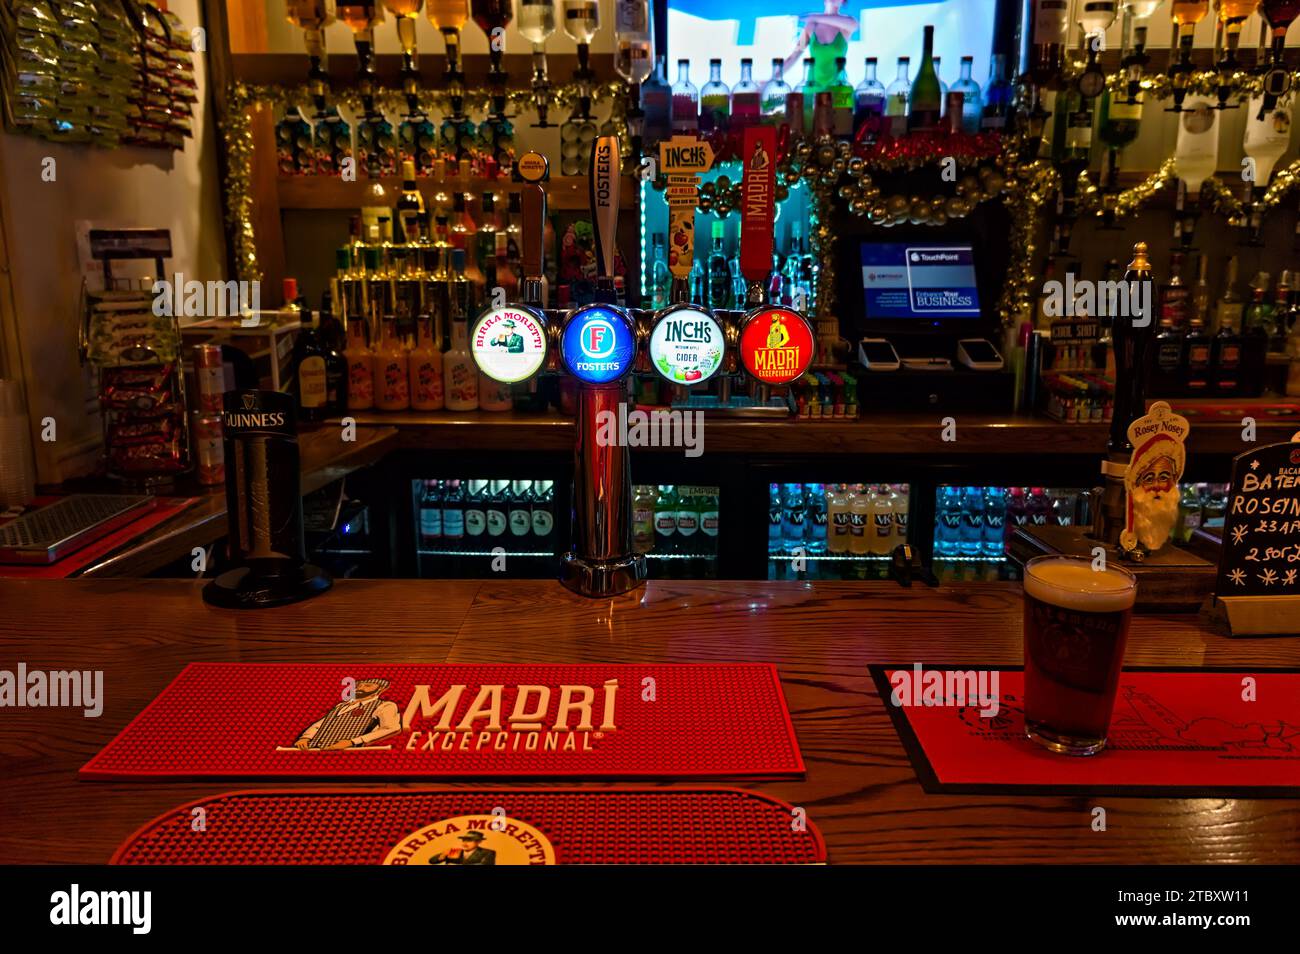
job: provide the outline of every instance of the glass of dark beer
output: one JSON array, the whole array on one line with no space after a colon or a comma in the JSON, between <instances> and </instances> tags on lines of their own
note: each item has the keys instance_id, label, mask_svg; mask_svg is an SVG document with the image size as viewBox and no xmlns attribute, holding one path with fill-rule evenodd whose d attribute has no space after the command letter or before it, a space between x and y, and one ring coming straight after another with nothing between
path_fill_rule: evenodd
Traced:
<instances>
[{"instance_id":1,"label":"glass of dark beer","mask_svg":"<svg viewBox=\"0 0 1300 954\"><path fill-rule=\"evenodd\" d=\"M1097 570L1089 558L1044 555L1027 562L1024 575L1024 711L1027 736L1053 751L1073 755L1093 755L1105 748L1136 592L1136 577L1126 569L1110 566Z\"/></svg>"}]
</instances>

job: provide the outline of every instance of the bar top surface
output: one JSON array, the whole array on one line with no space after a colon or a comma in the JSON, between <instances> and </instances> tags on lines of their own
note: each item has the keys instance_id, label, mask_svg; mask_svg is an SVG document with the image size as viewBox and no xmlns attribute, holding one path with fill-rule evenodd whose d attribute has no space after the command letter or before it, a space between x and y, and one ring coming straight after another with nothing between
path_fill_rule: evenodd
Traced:
<instances>
[{"instance_id":1,"label":"bar top surface","mask_svg":"<svg viewBox=\"0 0 1300 954\"><path fill-rule=\"evenodd\" d=\"M279 609L240 612L210 608L199 599L202 580L0 581L0 668L104 670L105 708L100 718L84 718L80 709L8 709L0 712L0 863L104 863L132 831L173 806L226 791L285 786L245 780L161 783L79 782L76 772L191 661L306 662L769 662L777 665L808 771L803 781L721 780L717 783L765 791L807 811L826 837L831 863L1107 863L1300 862L1300 799L1275 799L934 795L923 792L867 670L869 664L1019 665L1021 661L1021 589L1015 584L955 584L933 589L884 583L653 581L636 593L615 599L585 600L548 581L343 580L319 599ZM1125 663L1131 666L1281 668L1300 666L1300 641L1293 639L1229 639L1193 615L1139 615L1134 618ZM1098 803L1107 809L1107 831L1092 830L1092 809Z\"/></svg>"}]
</instances>

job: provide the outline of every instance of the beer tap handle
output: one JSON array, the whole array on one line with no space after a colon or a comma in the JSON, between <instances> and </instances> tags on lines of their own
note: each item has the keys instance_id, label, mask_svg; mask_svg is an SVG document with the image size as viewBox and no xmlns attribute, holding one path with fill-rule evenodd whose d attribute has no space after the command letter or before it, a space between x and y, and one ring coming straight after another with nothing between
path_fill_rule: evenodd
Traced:
<instances>
[{"instance_id":1,"label":"beer tap handle","mask_svg":"<svg viewBox=\"0 0 1300 954\"><path fill-rule=\"evenodd\" d=\"M541 307L540 288L541 278L544 273L544 233L546 213L546 193L540 185L525 184L520 187L521 207L521 235L522 239L521 262L525 282L536 281L538 287L536 301L528 295L529 285L525 285L525 303Z\"/></svg>"},{"instance_id":2,"label":"beer tap handle","mask_svg":"<svg viewBox=\"0 0 1300 954\"><path fill-rule=\"evenodd\" d=\"M602 136L596 140L592 153L589 179L590 187L590 201L597 259L598 297L609 304L615 302L613 278L614 274L615 237L619 207L619 139L615 136Z\"/></svg>"}]
</instances>

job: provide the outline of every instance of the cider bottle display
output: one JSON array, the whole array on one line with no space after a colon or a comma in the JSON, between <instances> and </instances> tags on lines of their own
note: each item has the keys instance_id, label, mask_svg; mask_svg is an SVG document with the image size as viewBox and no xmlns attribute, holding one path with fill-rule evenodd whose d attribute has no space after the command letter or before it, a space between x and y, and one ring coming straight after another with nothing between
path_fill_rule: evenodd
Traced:
<instances>
[{"instance_id":1,"label":"cider bottle display","mask_svg":"<svg viewBox=\"0 0 1300 954\"><path fill-rule=\"evenodd\" d=\"M377 383L375 406L381 410L407 410L410 406L410 389L408 353L396 330L396 321L387 318L383 323L380 346L376 353Z\"/></svg>"},{"instance_id":2,"label":"cider bottle display","mask_svg":"<svg viewBox=\"0 0 1300 954\"><path fill-rule=\"evenodd\" d=\"M473 410L478 408L478 386L479 372L468 349L468 329L465 321L453 321L452 347L444 354L444 403L448 410Z\"/></svg>"},{"instance_id":3,"label":"cider bottle display","mask_svg":"<svg viewBox=\"0 0 1300 954\"><path fill-rule=\"evenodd\" d=\"M435 345L431 317L422 317L417 322L417 346L410 351L409 358L411 408L418 410L437 410L443 408L444 402L442 355Z\"/></svg>"},{"instance_id":4,"label":"cider bottle display","mask_svg":"<svg viewBox=\"0 0 1300 954\"><path fill-rule=\"evenodd\" d=\"M348 321L348 345L344 352L347 368L346 405L349 410L366 410L374 407L374 368L375 354L366 342L365 323L359 318L354 318Z\"/></svg>"}]
</instances>

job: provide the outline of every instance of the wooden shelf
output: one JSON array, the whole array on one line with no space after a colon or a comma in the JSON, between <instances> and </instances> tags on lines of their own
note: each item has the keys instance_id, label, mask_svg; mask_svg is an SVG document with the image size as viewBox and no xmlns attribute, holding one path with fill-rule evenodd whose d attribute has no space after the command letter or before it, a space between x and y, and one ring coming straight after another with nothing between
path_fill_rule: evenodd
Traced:
<instances>
[{"instance_id":1,"label":"wooden shelf","mask_svg":"<svg viewBox=\"0 0 1300 954\"><path fill-rule=\"evenodd\" d=\"M234 78L249 84L297 86L306 83L309 61L305 52L283 53L232 53L230 59ZM354 49L332 50L325 63L332 87L339 90L355 85L358 61ZM418 61L421 89L444 90L445 56L440 51L420 51ZM465 76L466 92L472 94L486 89L490 67L490 56L483 54L462 54L460 67ZM508 75L507 88L517 90L529 88L533 70L531 53L507 53L503 59L503 68ZM395 53L379 53L374 61L379 86L397 89L401 84L402 55ZM576 54L547 54L548 74L555 85L568 82L579 66ZM591 53L590 67L598 84L616 79L613 53Z\"/></svg>"},{"instance_id":2,"label":"wooden shelf","mask_svg":"<svg viewBox=\"0 0 1300 954\"><path fill-rule=\"evenodd\" d=\"M370 180L364 178L349 182L334 176L313 175L279 178L276 185L281 209L357 209L366 204L365 192ZM433 179L418 179L418 186L428 204L437 192L465 192L477 195L489 191L500 193L518 191L521 185L507 178L494 179L449 177L439 182ZM579 211L590 208L587 176L553 176L545 185L550 210ZM620 177L620 206L624 209L635 208L638 200L637 183L628 177ZM402 179L385 177L382 181L394 198L400 191Z\"/></svg>"}]
</instances>

